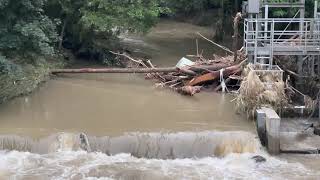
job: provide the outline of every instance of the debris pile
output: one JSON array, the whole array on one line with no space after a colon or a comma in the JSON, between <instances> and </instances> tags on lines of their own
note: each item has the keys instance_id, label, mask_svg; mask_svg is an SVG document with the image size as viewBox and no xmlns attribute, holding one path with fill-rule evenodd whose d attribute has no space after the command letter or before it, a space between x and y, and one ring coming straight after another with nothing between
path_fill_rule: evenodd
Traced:
<instances>
[{"instance_id":1,"label":"debris pile","mask_svg":"<svg viewBox=\"0 0 320 180\"><path fill-rule=\"evenodd\" d=\"M204 89L211 89L217 91L226 88L226 83L230 82L230 77L238 75L241 73L241 66L243 63L235 64L233 56L220 57L215 55L212 59L207 59L200 55L188 55L188 59L189 58L195 59L192 61L183 57L177 64L175 67L167 68L172 70L170 71L161 71L161 68L157 68L150 60L145 60L133 58L126 54L111 52L116 55L124 57L127 61L129 59L131 62L131 67L149 68L149 73L146 73L145 78L147 79L156 80L155 87L160 88L169 88L181 94L186 95L192 96L200 92ZM224 83L224 86L220 89L221 83ZM238 56L243 58L242 61L244 61L245 56ZM226 77L227 81L224 80Z\"/></svg>"},{"instance_id":2,"label":"debris pile","mask_svg":"<svg viewBox=\"0 0 320 180\"><path fill-rule=\"evenodd\" d=\"M261 69L264 69L258 65L249 64L243 72L244 77L242 82L238 91L238 95L236 98L236 103L238 111L245 112L248 116L253 117L256 109L262 106L270 106L276 110L280 110L288 104L288 98L285 92L286 88L286 83L282 79L282 70L272 70L266 71Z\"/></svg>"},{"instance_id":3,"label":"debris pile","mask_svg":"<svg viewBox=\"0 0 320 180\"><path fill-rule=\"evenodd\" d=\"M69 69L60 69L52 70L52 74L67 73L145 73L146 79L151 79L156 81L155 87L160 88L169 88L181 94L193 96L194 95L205 89L217 91L226 91L228 83L234 83L236 86L240 79L241 67L245 61L246 57L242 49L238 51L234 52L227 48L205 37L199 33L197 33L199 36L223 50L230 55L223 57L215 55L209 59L203 57L202 53L199 53L198 42L196 40L197 50L197 55L187 55L187 58L182 58L175 67L156 67L150 60L143 58L133 58L127 53L122 53L110 51L113 54L117 56L117 61L126 67L122 68L97 68ZM188 58L193 60L186 59Z\"/></svg>"}]
</instances>

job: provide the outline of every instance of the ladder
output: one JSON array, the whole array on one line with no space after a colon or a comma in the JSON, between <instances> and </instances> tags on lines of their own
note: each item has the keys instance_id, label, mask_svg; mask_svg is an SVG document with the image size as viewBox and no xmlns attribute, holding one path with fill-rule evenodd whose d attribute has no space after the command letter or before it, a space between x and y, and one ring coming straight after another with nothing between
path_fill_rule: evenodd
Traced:
<instances>
[{"instance_id":1,"label":"ladder","mask_svg":"<svg viewBox=\"0 0 320 180\"><path fill-rule=\"evenodd\" d=\"M274 28L272 23L270 29L270 34L269 36L262 31L259 31L259 26L257 22L256 25L254 36L255 41L254 46L254 64L259 64L269 68L267 69L272 69L273 63L273 52L274 34Z\"/></svg>"},{"instance_id":2,"label":"ladder","mask_svg":"<svg viewBox=\"0 0 320 180\"><path fill-rule=\"evenodd\" d=\"M273 64L272 61L273 61L273 57L271 48L265 48L265 50L260 50L260 48L256 48L255 51L255 55L254 60L255 60L254 64L258 64L263 65L269 67L269 69L271 69Z\"/></svg>"}]
</instances>

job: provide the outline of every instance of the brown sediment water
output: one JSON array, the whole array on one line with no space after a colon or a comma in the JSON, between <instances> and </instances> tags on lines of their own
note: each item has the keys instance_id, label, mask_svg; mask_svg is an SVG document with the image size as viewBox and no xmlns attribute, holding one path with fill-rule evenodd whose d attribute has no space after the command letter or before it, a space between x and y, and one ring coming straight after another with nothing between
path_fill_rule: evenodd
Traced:
<instances>
[{"instance_id":1,"label":"brown sediment water","mask_svg":"<svg viewBox=\"0 0 320 180\"><path fill-rule=\"evenodd\" d=\"M316 179L320 173L310 163L299 156L289 156L273 157L268 155L261 146L256 136L254 124L246 118L235 113L232 96L206 92L198 94L194 97L188 97L182 96L168 90L155 89L152 81L146 81L142 75L130 74L78 74L76 75L60 75L47 82L31 95L18 98L6 104L0 106L0 150L0 179L140 179L254 179L258 178L273 179L300 179L305 178ZM187 54L196 54L195 46L196 32L200 32L207 36L211 36L211 29L172 21L161 21L149 34L142 36L123 36L122 44L135 53L150 57L155 65L162 66L171 66L176 64L179 59ZM224 54L208 43L199 39L200 51L205 49L204 56L210 56L214 53ZM267 161L263 163L257 163L251 158L256 155L263 156ZM78 66L84 65L79 62Z\"/></svg>"},{"instance_id":2,"label":"brown sediment water","mask_svg":"<svg viewBox=\"0 0 320 180\"><path fill-rule=\"evenodd\" d=\"M155 89L152 81L146 81L143 75L135 74L76 74L72 75L62 75L55 77L47 83L43 84L38 90L29 96L18 98L1 107L0 111L1 117L1 123L0 132L27 135L34 137L48 136L53 133L61 132L83 132L95 135L120 135L125 132L147 132L172 131L176 132L183 131L220 130L233 130L254 131L253 124L235 113L231 96L214 93L202 93L194 97L184 97L168 90ZM200 32L210 37L211 30L207 28L170 21L162 21L157 27L153 28L149 34L142 36L123 36L122 43L135 54L143 53L151 57L154 64L158 66L173 66L185 55L196 53L195 38L197 38L196 32ZM199 39L199 49L204 51L204 56L211 57L218 50L208 42ZM88 66L80 61L76 66Z\"/></svg>"},{"instance_id":3,"label":"brown sediment water","mask_svg":"<svg viewBox=\"0 0 320 180\"><path fill-rule=\"evenodd\" d=\"M252 123L235 114L233 110L232 97L213 93L203 93L193 97L185 97L170 91L155 89L152 82L145 81L144 78L136 75L70 75L56 78L45 84L35 93L27 97L19 98L3 106L0 111L1 115L1 125L0 129L2 133L18 133L24 135L29 135L37 137L62 131L73 132L84 132L96 135L118 135L124 132L141 131L141 132L164 131L193 131L210 130L214 129L219 130L241 130L255 132Z\"/></svg>"}]
</instances>

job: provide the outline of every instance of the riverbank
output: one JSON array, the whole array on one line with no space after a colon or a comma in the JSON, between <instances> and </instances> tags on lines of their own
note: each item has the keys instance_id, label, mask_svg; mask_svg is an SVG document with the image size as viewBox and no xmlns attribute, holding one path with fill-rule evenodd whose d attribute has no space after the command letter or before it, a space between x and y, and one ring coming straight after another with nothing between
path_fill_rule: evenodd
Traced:
<instances>
[{"instance_id":1,"label":"riverbank","mask_svg":"<svg viewBox=\"0 0 320 180\"><path fill-rule=\"evenodd\" d=\"M64 67L68 62L63 60L61 58L57 58L53 60L46 59L42 58L38 58L37 60L31 63L19 63L19 61L14 62L11 60L6 60L6 62L2 63L2 67L7 66L0 72L0 104L4 103L14 98L32 93L41 83L49 79L50 75L51 69Z\"/></svg>"}]
</instances>

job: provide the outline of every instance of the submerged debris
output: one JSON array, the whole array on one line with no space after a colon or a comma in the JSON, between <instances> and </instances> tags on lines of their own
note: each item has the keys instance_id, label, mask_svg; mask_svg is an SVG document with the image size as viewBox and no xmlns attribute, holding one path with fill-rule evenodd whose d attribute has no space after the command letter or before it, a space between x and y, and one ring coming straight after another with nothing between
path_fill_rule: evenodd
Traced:
<instances>
[{"instance_id":1,"label":"submerged debris","mask_svg":"<svg viewBox=\"0 0 320 180\"><path fill-rule=\"evenodd\" d=\"M192 96L198 93L200 93L202 87L200 86L182 86L184 87L178 88L175 90L180 93L180 94Z\"/></svg>"},{"instance_id":2,"label":"submerged debris","mask_svg":"<svg viewBox=\"0 0 320 180\"><path fill-rule=\"evenodd\" d=\"M250 159L252 159L257 163L263 163L267 161L266 158L263 157L259 155L255 155L257 156L254 156Z\"/></svg>"}]
</instances>

